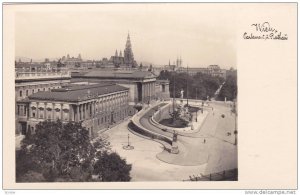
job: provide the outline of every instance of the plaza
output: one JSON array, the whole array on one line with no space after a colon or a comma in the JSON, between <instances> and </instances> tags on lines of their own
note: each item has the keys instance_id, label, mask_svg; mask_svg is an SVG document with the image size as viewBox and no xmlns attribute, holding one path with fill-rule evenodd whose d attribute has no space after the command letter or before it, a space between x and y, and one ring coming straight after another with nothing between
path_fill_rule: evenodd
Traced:
<instances>
[{"instance_id":1,"label":"plaza","mask_svg":"<svg viewBox=\"0 0 300 195\"><path fill-rule=\"evenodd\" d=\"M132 169L131 173L132 181L181 181L187 179L191 176L197 176L209 174L237 168L237 147L234 143L235 116L231 111L230 103L218 102L210 102L209 104L212 109L206 109L207 113L205 120L198 120L203 123L197 127L200 129L195 129L194 133L188 132L187 133L181 132L178 136L178 142L179 154L172 154L165 150L163 144L138 135L128 130L128 124L131 119L126 119L125 121L101 134L102 136L106 136L112 147L112 150L117 152L121 157L126 159L128 163L132 164ZM134 150L124 150L122 147L128 145L128 135L130 145L134 146ZM158 102L145 109L145 113L162 102ZM168 132L161 131L160 134L168 136ZM146 115L140 114L137 115L141 118ZM226 116L223 119L222 115Z\"/></svg>"}]
</instances>

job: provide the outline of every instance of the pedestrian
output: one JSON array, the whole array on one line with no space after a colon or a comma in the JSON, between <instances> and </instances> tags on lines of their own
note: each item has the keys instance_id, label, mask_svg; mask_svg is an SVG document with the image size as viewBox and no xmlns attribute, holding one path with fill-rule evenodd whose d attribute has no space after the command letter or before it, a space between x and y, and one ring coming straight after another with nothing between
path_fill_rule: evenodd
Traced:
<instances>
[{"instance_id":1,"label":"pedestrian","mask_svg":"<svg viewBox=\"0 0 300 195\"><path fill-rule=\"evenodd\" d=\"M204 145L206 143L206 139L204 139L203 143L204 141Z\"/></svg>"}]
</instances>

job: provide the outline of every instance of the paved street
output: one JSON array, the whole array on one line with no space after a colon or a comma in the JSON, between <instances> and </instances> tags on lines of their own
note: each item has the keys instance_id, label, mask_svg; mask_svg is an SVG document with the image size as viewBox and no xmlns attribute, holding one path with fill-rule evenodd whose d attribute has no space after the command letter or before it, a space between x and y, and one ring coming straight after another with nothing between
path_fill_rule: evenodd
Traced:
<instances>
[{"instance_id":1,"label":"paved street","mask_svg":"<svg viewBox=\"0 0 300 195\"><path fill-rule=\"evenodd\" d=\"M104 134L108 136L112 146L112 149L117 152L130 163L133 165L131 173L132 179L134 181L162 181L160 180L170 181L181 180L189 178L189 176L194 175L207 174L225 170L237 167L237 150L234 144L234 115L231 114L229 104L221 103L215 102L217 103L209 103L214 108L210 110L206 119L200 130L196 133L185 136L178 136L179 154L171 154L163 150L162 145L156 142L142 138L131 133L127 128L128 120L120 124L105 132ZM130 143L134 146L134 150L124 150L122 147L127 144L128 133L130 136ZM231 132L231 136L228 136L227 132ZM224 114L224 119L220 116Z\"/></svg>"}]
</instances>

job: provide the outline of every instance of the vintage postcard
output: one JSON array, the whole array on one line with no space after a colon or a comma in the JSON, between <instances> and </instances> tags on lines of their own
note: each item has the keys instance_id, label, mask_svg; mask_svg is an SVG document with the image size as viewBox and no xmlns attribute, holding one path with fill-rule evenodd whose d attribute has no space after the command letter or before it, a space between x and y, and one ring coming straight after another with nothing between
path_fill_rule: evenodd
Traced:
<instances>
[{"instance_id":1,"label":"vintage postcard","mask_svg":"<svg viewBox=\"0 0 300 195\"><path fill-rule=\"evenodd\" d=\"M33 4L3 3L3 189L297 189L297 3L119 3Z\"/></svg>"}]
</instances>

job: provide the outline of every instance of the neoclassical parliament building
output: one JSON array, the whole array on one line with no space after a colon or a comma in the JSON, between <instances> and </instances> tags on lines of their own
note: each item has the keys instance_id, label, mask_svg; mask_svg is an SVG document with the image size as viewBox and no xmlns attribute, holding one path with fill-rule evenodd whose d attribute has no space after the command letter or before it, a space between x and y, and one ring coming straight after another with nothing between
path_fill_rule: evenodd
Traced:
<instances>
[{"instance_id":1,"label":"neoclassical parliament building","mask_svg":"<svg viewBox=\"0 0 300 195\"><path fill-rule=\"evenodd\" d=\"M157 80L157 76L152 72L135 69L125 70L117 70L113 69L109 70L94 69L82 72L72 72L68 69L54 67L50 69L46 69L40 68L33 71L30 67L28 72L25 68L16 70L15 77L16 123L16 134L21 135L34 134L36 125L40 122L46 120L68 122L81 122L83 126L87 128L91 136L95 136L100 131L120 122L136 113L136 106L141 105L148 104L159 99L170 99L169 88L169 81L165 80ZM130 58L126 62L134 62L129 37L126 44L126 53L130 53L125 58Z\"/></svg>"}]
</instances>

